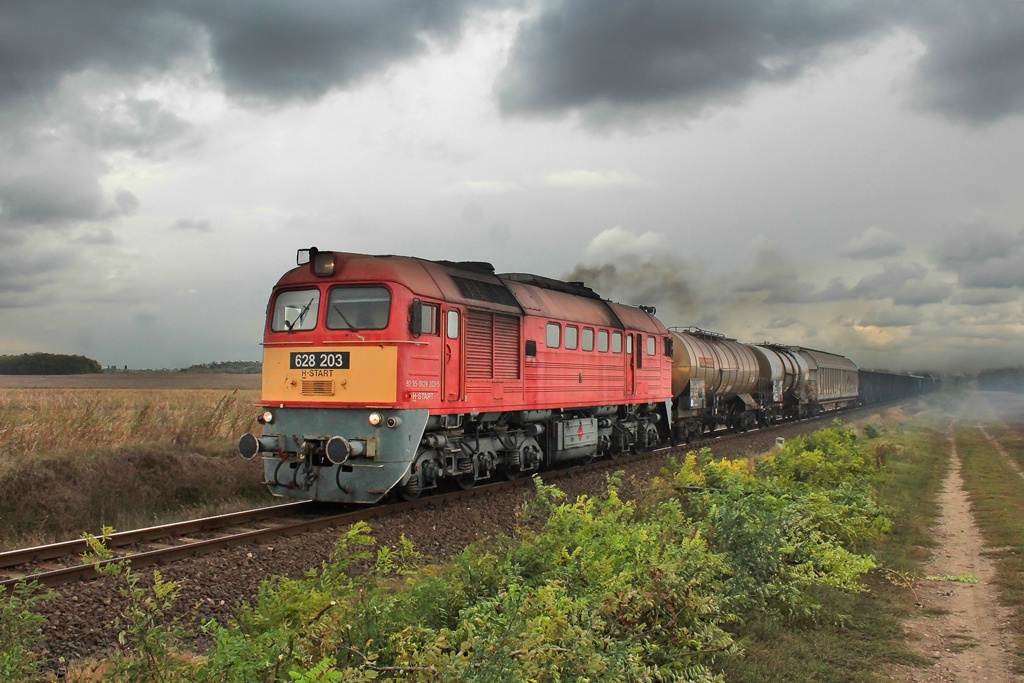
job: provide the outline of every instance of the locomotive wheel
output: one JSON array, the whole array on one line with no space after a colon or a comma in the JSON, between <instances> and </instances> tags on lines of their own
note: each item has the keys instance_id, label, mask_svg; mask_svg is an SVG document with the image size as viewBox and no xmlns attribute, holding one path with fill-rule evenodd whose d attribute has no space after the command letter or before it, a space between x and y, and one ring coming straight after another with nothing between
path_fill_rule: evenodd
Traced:
<instances>
[{"instance_id":1,"label":"locomotive wheel","mask_svg":"<svg viewBox=\"0 0 1024 683\"><path fill-rule=\"evenodd\" d=\"M411 502L419 499L422 493L422 489L420 485L420 480L421 474L418 467L412 471L412 474L406 484L402 486L396 487L395 491L401 499L407 502Z\"/></svg>"},{"instance_id":2,"label":"locomotive wheel","mask_svg":"<svg viewBox=\"0 0 1024 683\"><path fill-rule=\"evenodd\" d=\"M412 502L419 499L422 493L422 491L419 486L418 477L414 476L407 484L396 489L399 497L406 502Z\"/></svg>"},{"instance_id":3,"label":"locomotive wheel","mask_svg":"<svg viewBox=\"0 0 1024 683\"><path fill-rule=\"evenodd\" d=\"M456 484L463 490L473 489L476 484L474 474L470 473L454 477Z\"/></svg>"}]
</instances>

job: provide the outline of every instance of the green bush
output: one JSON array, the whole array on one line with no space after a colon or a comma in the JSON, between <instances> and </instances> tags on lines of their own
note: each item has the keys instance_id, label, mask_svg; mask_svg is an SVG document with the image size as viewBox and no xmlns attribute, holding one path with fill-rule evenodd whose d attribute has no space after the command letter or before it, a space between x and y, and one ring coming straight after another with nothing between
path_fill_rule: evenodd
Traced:
<instances>
[{"instance_id":1,"label":"green bush","mask_svg":"<svg viewBox=\"0 0 1024 683\"><path fill-rule=\"evenodd\" d=\"M396 549L369 550L375 542L366 523L357 523L339 538L330 560L301 580L278 578L265 581L254 604L242 607L230 623L204 626L215 644L196 662L181 657L167 628L151 639L134 627L126 632L146 658L134 668L170 680L221 681L566 681L570 680L719 681L714 662L739 652L733 633L749 618L784 620L815 615L822 590L861 591L860 576L875 565L872 556L857 553L857 545L889 528L885 510L876 503L869 482L876 468L874 458L863 458L851 433L838 426L788 447L751 471L747 463L715 460L707 450L670 462L641 502L624 502L618 495L618 477L612 477L604 495L565 502L563 492L537 481L537 495L522 511L517 533L469 546L448 565L423 567L417 550L404 538ZM165 614L175 586L157 581L153 600L133 592L131 625L148 624L146 613Z\"/></svg>"},{"instance_id":2,"label":"green bush","mask_svg":"<svg viewBox=\"0 0 1024 683\"><path fill-rule=\"evenodd\" d=\"M0 585L0 680L27 682L45 679L40 671L43 663L43 645L41 630L48 620L32 611L37 604L52 597L52 593L39 591L39 585L34 583L20 583L15 585L13 592L8 597L6 587Z\"/></svg>"},{"instance_id":3,"label":"green bush","mask_svg":"<svg viewBox=\"0 0 1024 683\"><path fill-rule=\"evenodd\" d=\"M48 353L31 353L18 355L0 355L0 374L13 375L58 375L102 373L103 369L99 362L81 355L52 354Z\"/></svg>"}]
</instances>

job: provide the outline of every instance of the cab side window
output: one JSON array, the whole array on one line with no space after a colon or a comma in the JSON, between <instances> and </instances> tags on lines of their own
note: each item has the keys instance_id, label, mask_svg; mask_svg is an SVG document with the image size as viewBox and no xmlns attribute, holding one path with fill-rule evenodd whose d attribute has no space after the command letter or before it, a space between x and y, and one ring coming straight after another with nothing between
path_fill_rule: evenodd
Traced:
<instances>
[{"instance_id":1,"label":"cab side window","mask_svg":"<svg viewBox=\"0 0 1024 683\"><path fill-rule=\"evenodd\" d=\"M446 327L446 335L448 339L459 339L460 323L460 318L458 310L449 310L447 314Z\"/></svg>"},{"instance_id":2,"label":"cab side window","mask_svg":"<svg viewBox=\"0 0 1024 683\"><path fill-rule=\"evenodd\" d=\"M422 303L420 323L418 333L422 335L438 335L439 313L440 307L434 304Z\"/></svg>"},{"instance_id":3,"label":"cab side window","mask_svg":"<svg viewBox=\"0 0 1024 683\"><path fill-rule=\"evenodd\" d=\"M559 348L561 344L561 328L559 324L555 323L548 323L546 327L546 346L549 348Z\"/></svg>"},{"instance_id":4,"label":"cab side window","mask_svg":"<svg viewBox=\"0 0 1024 683\"><path fill-rule=\"evenodd\" d=\"M574 350L578 348L578 327L567 325L565 328L565 349L570 350Z\"/></svg>"}]
</instances>

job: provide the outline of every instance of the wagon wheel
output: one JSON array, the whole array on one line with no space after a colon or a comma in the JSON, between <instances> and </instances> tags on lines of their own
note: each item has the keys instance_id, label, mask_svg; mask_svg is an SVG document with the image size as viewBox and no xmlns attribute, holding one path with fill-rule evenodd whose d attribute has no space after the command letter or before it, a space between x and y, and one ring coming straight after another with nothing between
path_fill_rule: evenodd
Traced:
<instances>
[{"instance_id":1,"label":"wagon wheel","mask_svg":"<svg viewBox=\"0 0 1024 683\"><path fill-rule=\"evenodd\" d=\"M510 482L519 478L524 475L518 464L513 465L507 464L502 465L502 473Z\"/></svg>"},{"instance_id":2,"label":"wagon wheel","mask_svg":"<svg viewBox=\"0 0 1024 683\"><path fill-rule=\"evenodd\" d=\"M655 425L647 423L644 441L644 452L653 451L661 445L661 436Z\"/></svg>"}]
</instances>

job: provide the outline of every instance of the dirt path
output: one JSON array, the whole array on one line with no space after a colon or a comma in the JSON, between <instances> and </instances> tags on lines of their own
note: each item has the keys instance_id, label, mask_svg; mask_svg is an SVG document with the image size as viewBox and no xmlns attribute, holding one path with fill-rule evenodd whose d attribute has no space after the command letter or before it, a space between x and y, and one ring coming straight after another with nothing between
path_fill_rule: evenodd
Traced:
<instances>
[{"instance_id":1,"label":"dirt path","mask_svg":"<svg viewBox=\"0 0 1024 683\"><path fill-rule=\"evenodd\" d=\"M915 590L921 604L923 616L912 619L905 626L915 648L922 654L935 660L934 666L924 669L897 667L892 677L895 681L920 683L985 681L995 683L1020 683L1024 678L1012 673L1013 642L1007 633L1007 610L1000 605L992 582L995 572L993 563L983 555L983 540L972 516L960 472L961 463L956 451L956 441L950 437L951 465L941 498L941 518L935 533L937 547L924 571L926 576L975 577L977 584L960 581L917 581Z\"/></svg>"}]
</instances>

